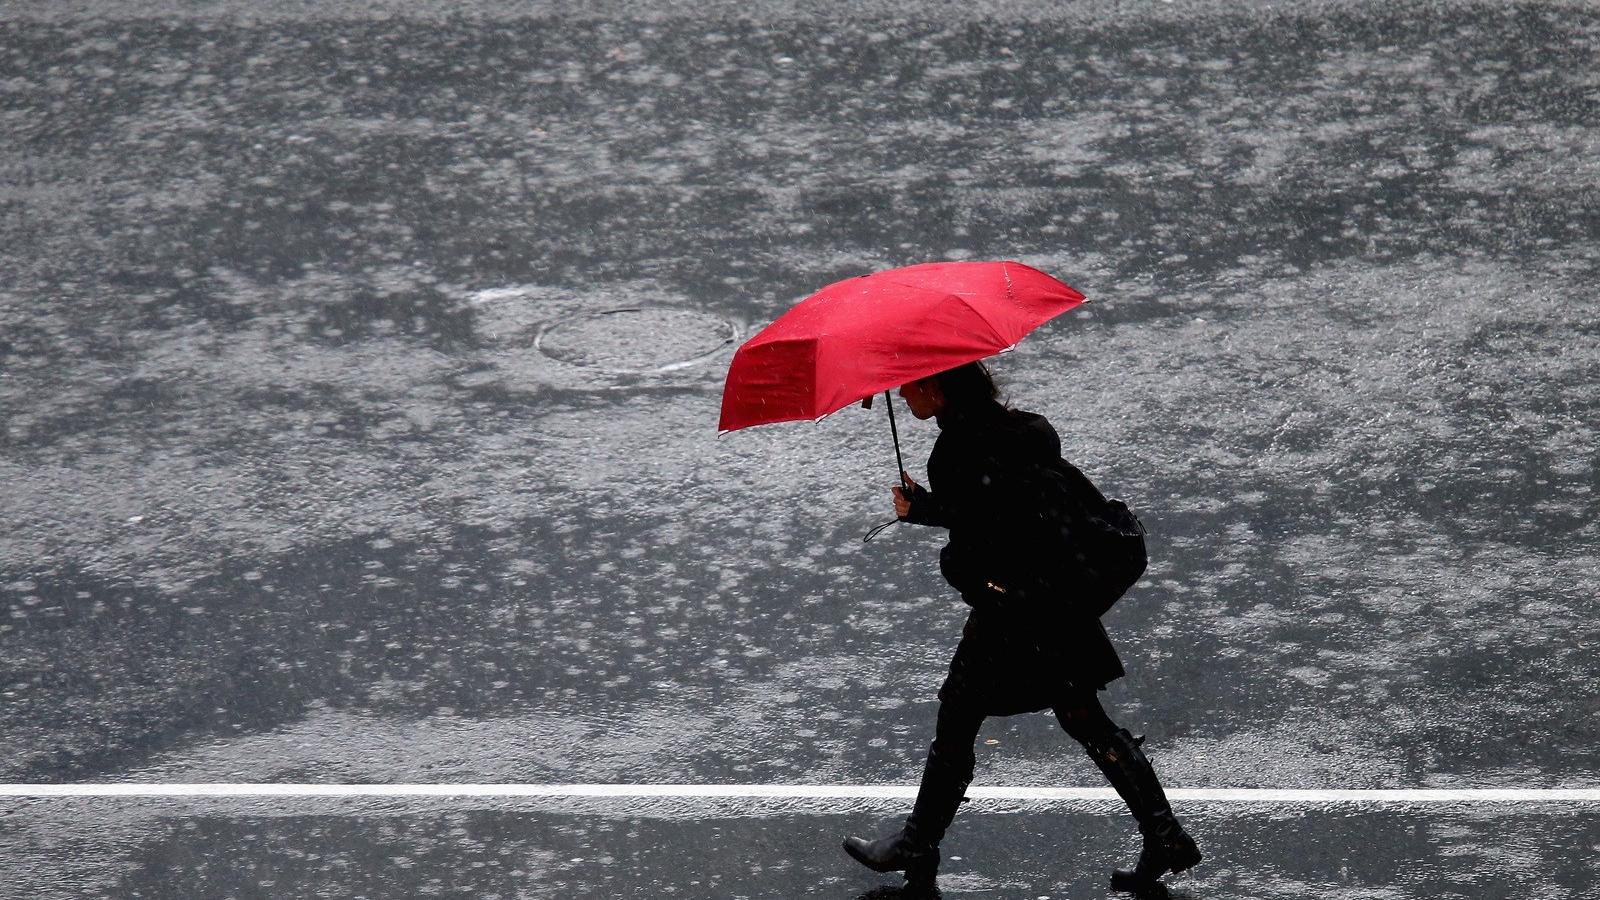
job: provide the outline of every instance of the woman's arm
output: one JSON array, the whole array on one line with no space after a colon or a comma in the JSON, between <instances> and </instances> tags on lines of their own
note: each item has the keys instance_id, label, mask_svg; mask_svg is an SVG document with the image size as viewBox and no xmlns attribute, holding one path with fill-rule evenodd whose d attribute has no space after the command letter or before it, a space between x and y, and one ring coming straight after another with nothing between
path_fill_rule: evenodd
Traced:
<instances>
[{"instance_id":1,"label":"woman's arm","mask_svg":"<svg viewBox=\"0 0 1600 900\"><path fill-rule=\"evenodd\" d=\"M906 476L905 481L905 488L894 488L896 511L898 516L908 523L950 528L951 520L951 512L934 493L923 488Z\"/></svg>"}]
</instances>

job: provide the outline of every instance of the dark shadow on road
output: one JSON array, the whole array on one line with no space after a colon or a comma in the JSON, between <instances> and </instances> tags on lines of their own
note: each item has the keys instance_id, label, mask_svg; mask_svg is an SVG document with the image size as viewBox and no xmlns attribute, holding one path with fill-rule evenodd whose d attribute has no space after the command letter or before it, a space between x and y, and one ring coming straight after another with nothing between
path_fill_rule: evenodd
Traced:
<instances>
[{"instance_id":1,"label":"dark shadow on road","mask_svg":"<svg viewBox=\"0 0 1600 900\"><path fill-rule=\"evenodd\" d=\"M939 900L943 894L936 888L931 891L919 889L913 889L903 885L881 885L859 895L855 900Z\"/></svg>"}]
</instances>

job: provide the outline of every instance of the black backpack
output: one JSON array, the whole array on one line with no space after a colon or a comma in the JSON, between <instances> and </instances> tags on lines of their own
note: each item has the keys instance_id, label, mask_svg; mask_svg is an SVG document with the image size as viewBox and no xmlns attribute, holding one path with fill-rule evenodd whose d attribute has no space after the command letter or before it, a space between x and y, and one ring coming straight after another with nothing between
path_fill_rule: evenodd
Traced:
<instances>
[{"instance_id":1,"label":"black backpack","mask_svg":"<svg viewBox=\"0 0 1600 900\"><path fill-rule=\"evenodd\" d=\"M1016 542L1009 555L1028 571L1026 593L1067 602L1074 613L1103 616L1141 576L1148 565L1144 526L1123 501L1108 498L1076 467L1060 457L1050 461L1036 460L1011 467L1004 490L1013 497L1014 531L1006 539ZM1025 564L1018 557L1018 551L1029 559Z\"/></svg>"}]
</instances>

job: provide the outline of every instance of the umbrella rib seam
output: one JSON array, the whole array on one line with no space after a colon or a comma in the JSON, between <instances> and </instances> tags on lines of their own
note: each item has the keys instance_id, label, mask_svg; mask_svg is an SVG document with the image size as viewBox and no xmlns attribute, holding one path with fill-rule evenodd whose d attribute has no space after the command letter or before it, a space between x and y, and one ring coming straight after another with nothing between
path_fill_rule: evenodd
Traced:
<instances>
[{"instance_id":1,"label":"umbrella rib seam","mask_svg":"<svg viewBox=\"0 0 1600 900\"><path fill-rule=\"evenodd\" d=\"M832 413L816 414L824 406L821 402L822 390L822 373L821 358L823 354L822 342L818 340L812 340L809 345L811 350L811 365L813 380L811 395L811 410L813 423L819 422Z\"/></svg>"},{"instance_id":2,"label":"umbrella rib seam","mask_svg":"<svg viewBox=\"0 0 1600 900\"><path fill-rule=\"evenodd\" d=\"M994 324L981 309L968 302L965 298L955 294L949 294L950 298L958 300L982 322L989 328L993 341L1007 348L1014 345L1004 338ZM1009 283L1008 285L1008 297L1009 295Z\"/></svg>"}]
</instances>

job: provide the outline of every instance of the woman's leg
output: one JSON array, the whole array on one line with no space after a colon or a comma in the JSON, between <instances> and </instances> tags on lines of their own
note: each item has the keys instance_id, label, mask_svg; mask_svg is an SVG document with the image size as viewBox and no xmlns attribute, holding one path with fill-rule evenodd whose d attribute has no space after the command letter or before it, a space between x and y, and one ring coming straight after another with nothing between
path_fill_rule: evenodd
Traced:
<instances>
[{"instance_id":1,"label":"woman's leg","mask_svg":"<svg viewBox=\"0 0 1600 900\"><path fill-rule=\"evenodd\" d=\"M937 717L935 735L930 746L916 803L911 818L916 820L915 829L932 845L937 846L953 818L973 777L975 766L974 744L985 715L973 708L960 703L942 702Z\"/></svg>"},{"instance_id":2,"label":"woman's leg","mask_svg":"<svg viewBox=\"0 0 1600 900\"><path fill-rule=\"evenodd\" d=\"M932 887L939 861L938 847L956 812L972 779L975 765L974 742L984 717L980 711L960 703L942 702L939 710L934 738L930 746L914 808L900 832L875 841L854 837L847 838L844 844L846 851L859 862L877 871L904 871L909 885L916 887Z\"/></svg>"},{"instance_id":3,"label":"woman's leg","mask_svg":"<svg viewBox=\"0 0 1600 900\"><path fill-rule=\"evenodd\" d=\"M1165 873L1182 871L1201 861L1200 852L1173 813L1155 771L1140 747L1144 740L1115 725L1091 689L1071 692L1054 710L1063 729L1081 744L1135 816L1144 839L1144 848L1134 869L1114 871L1111 882L1114 889L1158 896L1164 893L1157 880Z\"/></svg>"}]
</instances>

